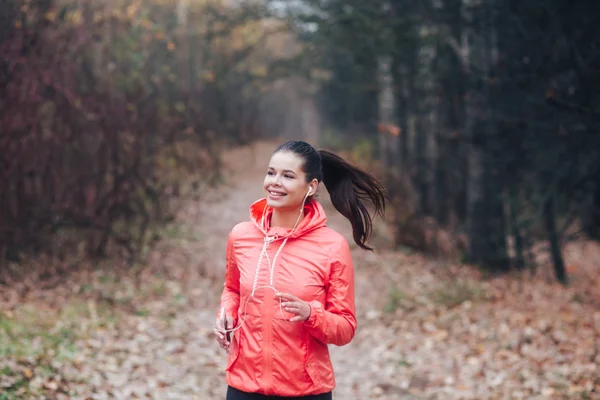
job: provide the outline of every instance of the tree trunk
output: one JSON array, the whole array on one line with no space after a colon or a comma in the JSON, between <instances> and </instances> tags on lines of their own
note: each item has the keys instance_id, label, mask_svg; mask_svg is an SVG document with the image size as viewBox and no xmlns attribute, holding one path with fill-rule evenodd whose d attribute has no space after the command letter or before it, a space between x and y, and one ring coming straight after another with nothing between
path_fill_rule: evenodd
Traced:
<instances>
[{"instance_id":1,"label":"tree trunk","mask_svg":"<svg viewBox=\"0 0 600 400\"><path fill-rule=\"evenodd\" d=\"M392 74L390 70L393 64L389 57L380 57L378 61L378 84L379 88L378 111L378 120L383 126L394 123L395 117L394 113L395 107L394 105L395 101L393 90L393 85ZM396 168L396 164L393 159L397 156L397 143L384 128L379 133L380 155L386 184L392 184L393 175L392 170Z\"/></svg>"},{"instance_id":2,"label":"tree trunk","mask_svg":"<svg viewBox=\"0 0 600 400\"><path fill-rule=\"evenodd\" d=\"M488 252L486 264L495 272L507 272L510 268L505 226L505 208L502 194L504 188L503 177L499 167L502 163L497 149L493 146L501 135L499 128L497 113L500 105L499 93L501 89L498 85L494 83L497 72L499 55L498 44L498 18L494 2L486 8L486 19L489 23L485 30L485 57L487 66L486 77L483 90L485 98L486 113L485 122L485 128L486 156L484 161L485 165L486 185L486 218L488 229Z\"/></svg>"},{"instance_id":3,"label":"tree trunk","mask_svg":"<svg viewBox=\"0 0 600 400\"><path fill-rule=\"evenodd\" d=\"M468 170L469 174L468 216L467 221L470 243L468 255L471 260L494 272L506 272L509 268L509 260L505 232L504 204L502 196L503 184L498 166L500 161L493 146L495 138L499 136L498 128L494 113L497 93L493 83L493 72L497 62L497 43L495 39L495 23L491 5L483 5L482 14L477 17L476 39L472 49L466 49L467 58L475 65L482 65L482 77L475 76L469 87L470 91L467 108L470 155ZM480 85L474 85L478 80Z\"/></svg>"},{"instance_id":4,"label":"tree trunk","mask_svg":"<svg viewBox=\"0 0 600 400\"><path fill-rule=\"evenodd\" d=\"M447 147L443 139L443 135L438 128L436 134L436 139L437 157L435 161L435 175L434 180L435 190L435 194L437 198L436 204L435 217L442 227L448 223L450 211L449 202L448 177Z\"/></svg>"},{"instance_id":5,"label":"tree trunk","mask_svg":"<svg viewBox=\"0 0 600 400\"><path fill-rule=\"evenodd\" d=\"M465 121L465 76L461 57L450 43L458 43L462 40L464 25L463 21L462 0L445 0L443 4L442 14L448 32L439 39L436 54L436 70L439 101L440 128L438 132L441 158L438 163L437 182L440 198L445 200L438 209L437 218L442 225L450 224L452 228L456 228L456 222L466 220L466 161L467 153L465 149L464 131Z\"/></svg>"},{"instance_id":6,"label":"tree trunk","mask_svg":"<svg viewBox=\"0 0 600 400\"><path fill-rule=\"evenodd\" d=\"M409 116L408 107L408 90L407 85L409 80L408 79L405 66L402 62L398 60L399 56L397 52L394 57L392 71L394 91L395 115L400 129L400 133L398 143L398 152L397 167L402 174L407 171L408 163L408 120Z\"/></svg>"},{"instance_id":7,"label":"tree trunk","mask_svg":"<svg viewBox=\"0 0 600 400\"><path fill-rule=\"evenodd\" d=\"M15 19L17 15L18 5L17 1L13 0L3 0L0 4L0 43L1 43L8 39L12 33L15 29Z\"/></svg>"},{"instance_id":8,"label":"tree trunk","mask_svg":"<svg viewBox=\"0 0 600 400\"><path fill-rule=\"evenodd\" d=\"M497 161L488 152L484 161L486 166L484 175L486 184L486 211L488 250L485 263L489 268L495 272L507 272L510 268L510 259L508 255L508 248L506 240L505 214L505 210L502 193L502 182L496 170Z\"/></svg>"},{"instance_id":9,"label":"tree trunk","mask_svg":"<svg viewBox=\"0 0 600 400\"><path fill-rule=\"evenodd\" d=\"M600 241L600 165L599 165L593 180L593 190L590 205L586 214L582 216L582 225L585 232L592 239Z\"/></svg>"},{"instance_id":10,"label":"tree trunk","mask_svg":"<svg viewBox=\"0 0 600 400\"><path fill-rule=\"evenodd\" d=\"M467 257L471 262L478 264L483 264L486 260L487 246L486 235L487 235L485 223L486 218L485 211L484 152L482 148L474 143L469 143L469 183L467 229L470 238ZM472 127L472 136L478 135L479 124L474 123Z\"/></svg>"},{"instance_id":11,"label":"tree trunk","mask_svg":"<svg viewBox=\"0 0 600 400\"><path fill-rule=\"evenodd\" d=\"M511 232L514 241L515 259L515 265L516 269L521 270L525 269L524 242L518 219L518 194L517 189L514 185L510 185L509 192L509 216Z\"/></svg>"},{"instance_id":12,"label":"tree trunk","mask_svg":"<svg viewBox=\"0 0 600 400\"><path fill-rule=\"evenodd\" d=\"M495 171L494 158L490 153L487 147L487 142L472 144L470 150L469 181L468 228L470 240L470 245L468 255L470 260L494 272L506 272L510 268L505 232L504 206L502 197L501 183ZM485 136L489 137L490 133L482 132L483 128L492 129L487 122L480 121L474 132L474 136Z\"/></svg>"},{"instance_id":13,"label":"tree trunk","mask_svg":"<svg viewBox=\"0 0 600 400\"><path fill-rule=\"evenodd\" d=\"M427 154L427 147L430 125L425 123L428 118L424 117L418 118L415 124L415 164L416 169L415 180L415 186L418 190L419 208L419 213L422 215L431 215L431 210L429 207L429 183L427 177L427 172L429 168Z\"/></svg>"},{"instance_id":14,"label":"tree trunk","mask_svg":"<svg viewBox=\"0 0 600 400\"><path fill-rule=\"evenodd\" d=\"M567 284L567 276L561 250L559 235L556 228L555 213L555 200L554 195L551 195L544 205L543 212L544 221L550 246L551 255L557 280L563 284Z\"/></svg>"}]
</instances>

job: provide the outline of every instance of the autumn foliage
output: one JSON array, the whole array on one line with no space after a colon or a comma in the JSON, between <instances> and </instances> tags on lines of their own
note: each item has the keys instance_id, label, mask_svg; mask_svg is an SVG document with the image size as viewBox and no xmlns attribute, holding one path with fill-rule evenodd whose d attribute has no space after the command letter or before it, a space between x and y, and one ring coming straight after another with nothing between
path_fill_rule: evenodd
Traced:
<instances>
[{"instance_id":1,"label":"autumn foliage","mask_svg":"<svg viewBox=\"0 0 600 400\"><path fill-rule=\"evenodd\" d=\"M172 2L76 2L9 0L0 5L0 127L0 271L9 271L3 264L20 260L23 255L50 251L59 256L83 241L86 254L102 254L111 249L124 249L132 259L149 242L153 224L169 218L178 195L182 190L183 177L202 170L192 188L219 176L219 150L226 144L247 141L258 134L258 123L246 117L258 101L261 92L252 88L252 75L242 63L251 55L255 43L243 37L233 37L235 30L261 18L258 7L229 9L217 2L190 5L185 1L174 8Z\"/></svg>"}]
</instances>

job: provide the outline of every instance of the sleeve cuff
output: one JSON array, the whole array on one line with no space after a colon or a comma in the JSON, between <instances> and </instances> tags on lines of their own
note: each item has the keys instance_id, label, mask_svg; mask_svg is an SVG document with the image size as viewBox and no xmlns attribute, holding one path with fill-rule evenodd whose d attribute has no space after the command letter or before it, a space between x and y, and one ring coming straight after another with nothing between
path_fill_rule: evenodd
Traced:
<instances>
[{"instance_id":1,"label":"sleeve cuff","mask_svg":"<svg viewBox=\"0 0 600 400\"><path fill-rule=\"evenodd\" d=\"M305 322L306 326L313 327L317 324L316 323L320 316L323 312L323 305L318 301L314 300L309 302L310 308L311 308L311 312L309 317Z\"/></svg>"}]
</instances>

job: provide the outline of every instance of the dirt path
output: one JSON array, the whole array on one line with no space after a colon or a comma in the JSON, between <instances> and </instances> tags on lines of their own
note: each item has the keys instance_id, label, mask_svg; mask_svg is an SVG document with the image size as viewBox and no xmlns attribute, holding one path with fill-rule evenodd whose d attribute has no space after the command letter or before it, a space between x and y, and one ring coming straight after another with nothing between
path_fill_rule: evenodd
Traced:
<instances>
[{"instance_id":1,"label":"dirt path","mask_svg":"<svg viewBox=\"0 0 600 400\"><path fill-rule=\"evenodd\" d=\"M356 296L359 325L355 339L348 346L331 348L338 386L334 392L335 400L396 399L496 399L597 398L600 357L600 313L598 309L598 266L583 268L585 260L600 260L597 248L566 253L574 282L568 289L544 280L526 281L509 277L484 281L474 269L453 267L429 261L420 255L384 250L389 242L385 229L379 224L375 240L381 250L374 253L365 252L352 245L349 223L331 208L326 193L321 193L321 200L327 210L330 226L344 234L351 244L356 272ZM162 235L162 240L150 257L152 268L141 274L136 289L135 280L120 276L112 282L102 270L90 278L90 284L102 293L102 300L86 302L84 319L78 320L86 334L75 343L63 362L57 356L51 363L57 374L35 384L68 387L68 395L47 398L92 399L224 399L224 370L226 356L213 339L212 330L224 273L225 237L235 224L248 218L248 205L262 195L261 184L265 165L275 144L261 143L252 147L231 152L228 158L229 174L225 186L201 191L201 200L187 203L178 218ZM130 310L115 316L106 310L125 306Z\"/></svg>"}]
</instances>

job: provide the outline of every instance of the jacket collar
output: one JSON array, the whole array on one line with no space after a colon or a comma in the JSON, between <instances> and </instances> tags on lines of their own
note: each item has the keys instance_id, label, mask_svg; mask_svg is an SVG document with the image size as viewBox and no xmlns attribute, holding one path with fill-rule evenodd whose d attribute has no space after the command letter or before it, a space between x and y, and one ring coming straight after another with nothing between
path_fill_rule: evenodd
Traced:
<instances>
[{"instance_id":1,"label":"jacket collar","mask_svg":"<svg viewBox=\"0 0 600 400\"><path fill-rule=\"evenodd\" d=\"M286 236L291 233L290 238L296 238L316 229L322 227L326 226L327 218L324 210L320 203L315 200L311 200L306 203L304 207L304 216L296 228L292 233L290 228L275 227L271 227L269 222L273 213L273 208L267 205L266 197L254 202L250 207L250 219L259 229L265 236Z\"/></svg>"}]
</instances>

